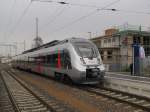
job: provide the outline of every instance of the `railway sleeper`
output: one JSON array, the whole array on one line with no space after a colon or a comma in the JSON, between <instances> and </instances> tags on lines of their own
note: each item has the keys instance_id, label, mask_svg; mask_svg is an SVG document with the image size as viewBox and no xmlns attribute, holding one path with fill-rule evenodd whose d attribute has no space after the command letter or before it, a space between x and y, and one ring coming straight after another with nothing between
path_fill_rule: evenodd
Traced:
<instances>
[{"instance_id":1,"label":"railway sleeper","mask_svg":"<svg viewBox=\"0 0 150 112\"><path fill-rule=\"evenodd\" d=\"M30 106L26 106L18 107L22 110L30 110L35 109L39 108L37 109L41 108L45 108L48 109L45 107L44 106L43 104L37 105L35 106L34 104L34 106L30 104Z\"/></svg>"}]
</instances>

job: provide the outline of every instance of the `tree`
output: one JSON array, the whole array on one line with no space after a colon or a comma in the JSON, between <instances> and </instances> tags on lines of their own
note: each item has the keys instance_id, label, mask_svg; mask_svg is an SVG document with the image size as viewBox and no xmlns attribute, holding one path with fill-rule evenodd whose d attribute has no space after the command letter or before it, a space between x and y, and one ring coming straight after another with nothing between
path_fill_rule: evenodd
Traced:
<instances>
[{"instance_id":1,"label":"tree","mask_svg":"<svg viewBox=\"0 0 150 112\"><path fill-rule=\"evenodd\" d=\"M43 41L41 37L37 37L35 38L34 38L32 46L32 48L35 48L40 46L43 45Z\"/></svg>"}]
</instances>

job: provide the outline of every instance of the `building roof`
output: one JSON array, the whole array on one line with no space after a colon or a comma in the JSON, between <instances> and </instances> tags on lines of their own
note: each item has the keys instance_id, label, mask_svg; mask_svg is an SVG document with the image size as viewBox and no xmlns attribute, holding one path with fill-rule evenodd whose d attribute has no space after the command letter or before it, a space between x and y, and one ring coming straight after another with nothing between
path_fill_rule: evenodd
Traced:
<instances>
[{"instance_id":1,"label":"building roof","mask_svg":"<svg viewBox=\"0 0 150 112\"><path fill-rule=\"evenodd\" d=\"M126 30L122 31L119 31L116 33L109 35L105 35L96 37L91 39L93 41L98 39L107 38L115 36L119 36L124 34L129 35L139 35L146 36L150 36L150 32L146 31L132 30Z\"/></svg>"},{"instance_id":2,"label":"building roof","mask_svg":"<svg viewBox=\"0 0 150 112\"><path fill-rule=\"evenodd\" d=\"M146 31L132 30L123 30L125 31L120 31L115 34L119 35L124 34L124 33L130 35L139 35L146 36L150 36L150 32Z\"/></svg>"}]
</instances>

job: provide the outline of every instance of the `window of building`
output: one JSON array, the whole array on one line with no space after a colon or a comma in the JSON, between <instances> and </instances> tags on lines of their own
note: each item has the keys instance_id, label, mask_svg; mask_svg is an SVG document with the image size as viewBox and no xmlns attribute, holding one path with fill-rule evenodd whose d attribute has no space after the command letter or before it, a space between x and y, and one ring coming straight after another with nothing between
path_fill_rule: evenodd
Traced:
<instances>
[{"instance_id":1,"label":"window of building","mask_svg":"<svg viewBox=\"0 0 150 112\"><path fill-rule=\"evenodd\" d=\"M116 38L114 36L112 39L112 42L115 42L116 40Z\"/></svg>"},{"instance_id":2,"label":"window of building","mask_svg":"<svg viewBox=\"0 0 150 112\"><path fill-rule=\"evenodd\" d=\"M140 36L138 35L134 35L133 38L133 42L136 43L140 43Z\"/></svg>"},{"instance_id":3,"label":"window of building","mask_svg":"<svg viewBox=\"0 0 150 112\"><path fill-rule=\"evenodd\" d=\"M108 39L108 43L111 43L111 39Z\"/></svg>"},{"instance_id":4,"label":"window of building","mask_svg":"<svg viewBox=\"0 0 150 112\"><path fill-rule=\"evenodd\" d=\"M144 36L143 39L143 44L146 45L150 45L150 37L146 36Z\"/></svg>"},{"instance_id":5,"label":"window of building","mask_svg":"<svg viewBox=\"0 0 150 112\"><path fill-rule=\"evenodd\" d=\"M150 47L144 47L145 53L146 56L150 56Z\"/></svg>"},{"instance_id":6,"label":"window of building","mask_svg":"<svg viewBox=\"0 0 150 112\"><path fill-rule=\"evenodd\" d=\"M143 39L143 46L145 51L145 55L148 56L150 56L150 37L148 36L144 36Z\"/></svg>"},{"instance_id":7,"label":"window of building","mask_svg":"<svg viewBox=\"0 0 150 112\"><path fill-rule=\"evenodd\" d=\"M112 51L110 50L111 51L107 51L107 58L110 59L112 58Z\"/></svg>"}]
</instances>

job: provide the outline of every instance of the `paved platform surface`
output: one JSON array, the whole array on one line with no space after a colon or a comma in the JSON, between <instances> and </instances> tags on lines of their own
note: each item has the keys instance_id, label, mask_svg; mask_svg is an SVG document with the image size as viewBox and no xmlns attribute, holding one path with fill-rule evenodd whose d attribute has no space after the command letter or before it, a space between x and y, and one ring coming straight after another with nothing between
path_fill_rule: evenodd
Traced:
<instances>
[{"instance_id":1,"label":"paved platform surface","mask_svg":"<svg viewBox=\"0 0 150 112\"><path fill-rule=\"evenodd\" d=\"M116 72L108 72L106 73L106 77L109 76L109 77L120 78L126 79L133 80L141 81L150 82L150 77L138 76L133 76L128 72L122 72L124 73ZM150 75L149 74L149 76L150 76Z\"/></svg>"}]
</instances>

